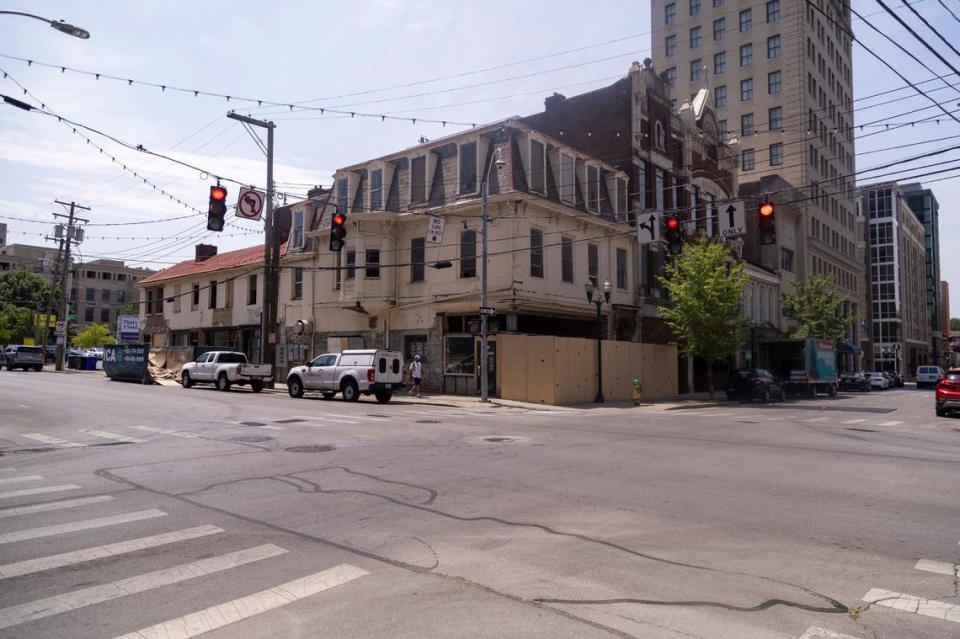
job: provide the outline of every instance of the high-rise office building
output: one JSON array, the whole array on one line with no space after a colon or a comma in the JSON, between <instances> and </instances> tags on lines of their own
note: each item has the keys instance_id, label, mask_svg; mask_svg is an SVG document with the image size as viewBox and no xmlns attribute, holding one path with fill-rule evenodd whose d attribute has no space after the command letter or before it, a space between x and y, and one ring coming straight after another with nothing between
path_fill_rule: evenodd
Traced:
<instances>
[{"instance_id":1,"label":"high-rise office building","mask_svg":"<svg viewBox=\"0 0 960 639\"><path fill-rule=\"evenodd\" d=\"M940 285L941 279L939 241L939 203L931 190L925 188L919 183L903 184L901 188L909 206L923 225L925 237L925 291L932 331L930 348L931 362L939 362L941 352L945 350L945 341L949 336L949 325L943 325L941 309L942 301Z\"/></svg>"},{"instance_id":2,"label":"high-rise office building","mask_svg":"<svg viewBox=\"0 0 960 639\"><path fill-rule=\"evenodd\" d=\"M678 105L705 86L711 90L720 128L739 157L739 183L754 182L767 175L778 174L800 190L804 235L798 242L796 273L799 278L821 275L830 276L848 299L846 311L861 317L865 292L863 264L857 259L857 228L854 184L855 160L852 105L853 94L849 4L842 0L818 0L812 3L787 0L652 0L652 47L654 62L672 88L672 97ZM849 341L858 341L853 328Z\"/></svg>"}]
</instances>

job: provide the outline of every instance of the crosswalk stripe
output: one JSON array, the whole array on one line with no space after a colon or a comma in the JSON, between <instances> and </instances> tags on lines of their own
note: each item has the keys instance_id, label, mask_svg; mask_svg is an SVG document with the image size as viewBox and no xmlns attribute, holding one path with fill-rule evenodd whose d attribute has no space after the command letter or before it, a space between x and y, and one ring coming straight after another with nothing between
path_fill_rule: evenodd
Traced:
<instances>
[{"instance_id":1,"label":"crosswalk stripe","mask_svg":"<svg viewBox=\"0 0 960 639\"><path fill-rule=\"evenodd\" d=\"M10 491L0 492L0 499L34 495L69 490L79 489L81 486L74 484L65 484L61 485L49 486Z\"/></svg>"},{"instance_id":2,"label":"crosswalk stripe","mask_svg":"<svg viewBox=\"0 0 960 639\"><path fill-rule=\"evenodd\" d=\"M804 420L805 423L815 423L820 422L827 421L831 418L825 417L818 417L816 418L815 418Z\"/></svg>"},{"instance_id":3,"label":"crosswalk stripe","mask_svg":"<svg viewBox=\"0 0 960 639\"><path fill-rule=\"evenodd\" d=\"M0 566L0 578L5 579L99 559L123 554L220 533L225 531L215 526L206 525L197 527L164 533L106 545L97 546L60 554L12 563Z\"/></svg>"},{"instance_id":4,"label":"crosswalk stripe","mask_svg":"<svg viewBox=\"0 0 960 639\"><path fill-rule=\"evenodd\" d=\"M329 422L349 424L356 424L363 420L347 415L327 413L323 415L309 416L292 416L292 418L301 419L308 421L314 421ZM332 418L340 418L338 419L330 419Z\"/></svg>"},{"instance_id":5,"label":"crosswalk stripe","mask_svg":"<svg viewBox=\"0 0 960 639\"><path fill-rule=\"evenodd\" d=\"M842 424L847 425L858 424L863 423L867 420L863 419L850 419L852 420L843 421Z\"/></svg>"},{"instance_id":6,"label":"crosswalk stripe","mask_svg":"<svg viewBox=\"0 0 960 639\"><path fill-rule=\"evenodd\" d=\"M19 483L24 482L40 480L45 477L38 475L29 475L31 476L26 476L6 478L0 478L0 485L5 484Z\"/></svg>"},{"instance_id":7,"label":"crosswalk stripe","mask_svg":"<svg viewBox=\"0 0 960 639\"><path fill-rule=\"evenodd\" d=\"M133 426L132 428L137 430L185 438L195 438L199 436L193 433L181 432L161 428L146 426Z\"/></svg>"},{"instance_id":8,"label":"crosswalk stripe","mask_svg":"<svg viewBox=\"0 0 960 639\"><path fill-rule=\"evenodd\" d=\"M196 561L100 585L81 589L0 609L0 628L6 628L143 592L219 572L283 554L289 551L273 544L266 544L206 559Z\"/></svg>"},{"instance_id":9,"label":"crosswalk stripe","mask_svg":"<svg viewBox=\"0 0 960 639\"><path fill-rule=\"evenodd\" d=\"M5 533L0 533L0 545L22 541L47 537L79 531L110 526L159 517L166 516L165 512L155 509L146 510L66 523Z\"/></svg>"},{"instance_id":10,"label":"crosswalk stripe","mask_svg":"<svg viewBox=\"0 0 960 639\"><path fill-rule=\"evenodd\" d=\"M924 559L917 562L914 569L952 576L957 576L960 565L952 563L929 560Z\"/></svg>"},{"instance_id":11,"label":"crosswalk stripe","mask_svg":"<svg viewBox=\"0 0 960 639\"><path fill-rule=\"evenodd\" d=\"M859 639L850 635L836 633L820 627L809 627L806 631L799 639Z\"/></svg>"},{"instance_id":12,"label":"crosswalk stripe","mask_svg":"<svg viewBox=\"0 0 960 639\"><path fill-rule=\"evenodd\" d=\"M0 518L58 510L71 508L109 501L113 501L114 497L107 495L100 495L66 500L42 503L0 510Z\"/></svg>"},{"instance_id":13,"label":"crosswalk stripe","mask_svg":"<svg viewBox=\"0 0 960 639\"><path fill-rule=\"evenodd\" d=\"M88 429L79 429L79 432L114 441L137 443L144 443L146 440L130 437L107 431Z\"/></svg>"},{"instance_id":14,"label":"crosswalk stripe","mask_svg":"<svg viewBox=\"0 0 960 639\"><path fill-rule=\"evenodd\" d=\"M781 421L783 420L787 418L783 416L770 416L765 418L766 421Z\"/></svg>"},{"instance_id":15,"label":"crosswalk stripe","mask_svg":"<svg viewBox=\"0 0 960 639\"><path fill-rule=\"evenodd\" d=\"M189 639L286 605L367 575L368 571L349 564L341 565L240 598L207 608L203 610L117 637L116 639Z\"/></svg>"},{"instance_id":16,"label":"crosswalk stripe","mask_svg":"<svg viewBox=\"0 0 960 639\"><path fill-rule=\"evenodd\" d=\"M903 611L953 622L960 623L960 606L943 602L886 590L874 588L864 595L863 600L870 603Z\"/></svg>"},{"instance_id":17,"label":"crosswalk stripe","mask_svg":"<svg viewBox=\"0 0 960 639\"><path fill-rule=\"evenodd\" d=\"M51 445L54 445L66 448L73 447L82 447L85 445L79 443L66 441L58 438L37 433L28 433L21 436L32 440Z\"/></svg>"},{"instance_id":18,"label":"crosswalk stripe","mask_svg":"<svg viewBox=\"0 0 960 639\"><path fill-rule=\"evenodd\" d=\"M901 421L889 421L878 424L881 426L896 426L901 425L905 422Z\"/></svg>"}]
</instances>

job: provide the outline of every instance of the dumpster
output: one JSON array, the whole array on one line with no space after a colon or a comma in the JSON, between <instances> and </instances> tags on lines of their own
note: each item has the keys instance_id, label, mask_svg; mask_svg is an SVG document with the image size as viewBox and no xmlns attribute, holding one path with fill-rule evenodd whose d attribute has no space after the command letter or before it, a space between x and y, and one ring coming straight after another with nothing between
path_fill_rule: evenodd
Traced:
<instances>
[{"instance_id":1,"label":"dumpster","mask_svg":"<svg viewBox=\"0 0 960 639\"><path fill-rule=\"evenodd\" d=\"M148 368L148 356L149 344L136 344L134 345L108 345L104 347L104 355L102 365L108 377L113 380L137 381L143 383L148 383L152 381Z\"/></svg>"},{"instance_id":2,"label":"dumpster","mask_svg":"<svg viewBox=\"0 0 960 639\"><path fill-rule=\"evenodd\" d=\"M83 370L83 363L84 357L77 355L69 355L67 359L67 367L70 369L79 370Z\"/></svg>"}]
</instances>

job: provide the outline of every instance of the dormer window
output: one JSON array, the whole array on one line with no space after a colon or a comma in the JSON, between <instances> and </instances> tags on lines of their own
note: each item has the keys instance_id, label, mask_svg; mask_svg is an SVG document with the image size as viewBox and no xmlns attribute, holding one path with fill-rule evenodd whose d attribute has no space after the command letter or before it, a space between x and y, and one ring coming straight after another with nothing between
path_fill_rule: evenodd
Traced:
<instances>
[{"instance_id":1,"label":"dormer window","mask_svg":"<svg viewBox=\"0 0 960 639\"><path fill-rule=\"evenodd\" d=\"M586 169L587 181L587 197L586 206L589 211L595 212L599 211L600 172L598 167L589 163Z\"/></svg>"},{"instance_id":2,"label":"dormer window","mask_svg":"<svg viewBox=\"0 0 960 639\"><path fill-rule=\"evenodd\" d=\"M529 181L529 187L531 191L545 195L546 193L546 145L539 141L534 139L530 139Z\"/></svg>"},{"instance_id":3,"label":"dormer window","mask_svg":"<svg viewBox=\"0 0 960 639\"><path fill-rule=\"evenodd\" d=\"M410 166L410 201L412 205L425 203L427 198L426 193L426 156L419 156L411 159Z\"/></svg>"},{"instance_id":4,"label":"dormer window","mask_svg":"<svg viewBox=\"0 0 960 639\"><path fill-rule=\"evenodd\" d=\"M299 249L303 247L304 243L304 214L302 209L300 210L295 210L292 215L291 248Z\"/></svg>"},{"instance_id":5,"label":"dormer window","mask_svg":"<svg viewBox=\"0 0 960 639\"><path fill-rule=\"evenodd\" d=\"M343 175L336 180L337 194L337 207L339 212L347 213L348 203L348 181L346 175Z\"/></svg>"},{"instance_id":6,"label":"dormer window","mask_svg":"<svg viewBox=\"0 0 960 639\"><path fill-rule=\"evenodd\" d=\"M628 199L627 180L623 177L618 177L616 180L616 199L617 213L622 214L626 214L629 210Z\"/></svg>"},{"instance_id":7,"label":"dormer window","mask_svg":"<svg viewBox=\"0 0 960 639\"><path fill-rule=\"evenodd\" d=\"M370 205L371 211L378 211L383 210L383 176L384 172L382 168L374 169L369 172Z\"/></svg>"},{"instance_id":8,"label":"dormer window","mask_svg":"<svg viewBox=\"0 0 960 639\"><path fill-rule=\"evenodd\" d=\"M572 205L575 204L575 188L576 184L575 169L575 160L572 155L565 153L560 153L560 179L559 194L561 201Z\"/></svg>"},{"instance_id":9,"label":"dormer window","mask_svg":"<svg viewBox=\"0 0 960 639\"><path fill-rule=\"evenodd\" d=\"M665 150L665 131L663 126L660 121L655 121L655 145L658 150L663 151Z\"/></svg>"},{"instance_id":10,"label":"dormer window","mask_svg":"<svg viewBox=\"0 0 960 639\"><path fill-rule=\"evenodd\" d=\"M465 195L477 193L478 185L478 146L476 140L459 145L459 195Z\"/></svg>"}]
</instances>

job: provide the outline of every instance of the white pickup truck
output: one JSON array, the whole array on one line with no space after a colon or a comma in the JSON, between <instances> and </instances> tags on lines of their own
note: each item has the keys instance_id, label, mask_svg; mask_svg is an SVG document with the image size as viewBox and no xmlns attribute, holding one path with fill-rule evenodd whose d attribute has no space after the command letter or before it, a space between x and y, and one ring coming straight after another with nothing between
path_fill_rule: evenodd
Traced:
<instances>
[{"instance_id":1,"label":"white pickup truck","mask_svg":"<svg viewBox=\"0 0 960 639\"><path fill-rule=\"evenodd\" d=\"M345 401L357 401L360 395L374 395L379 403L389 402L394 392L403 388L403 356L397 352L377 350L347 350L342 352L320 355L306 365L292 368L287 377L288 391L291 397L298 398L303 396L305 390L320 390L325 399L331 399L339 391Z\"/></svg>"},{"instance_id":2,"label":"white pickup truck","mask_svg":"<svg viewBox=\"0 0 960 639\"><path fill-rule=\"evenodd\" d=\"M268 364L249 364L244 353L228 351L210 351L199 356L195 361L184 364L181 370L181 383L184 388L189 388L196 383L214 383L219 391L229 391L232 385L244 385L249 384L254 393L259 393L263 388L265 383L272 375L272 367Z\"/></svg>"}]
</instances>

